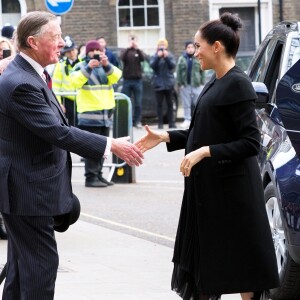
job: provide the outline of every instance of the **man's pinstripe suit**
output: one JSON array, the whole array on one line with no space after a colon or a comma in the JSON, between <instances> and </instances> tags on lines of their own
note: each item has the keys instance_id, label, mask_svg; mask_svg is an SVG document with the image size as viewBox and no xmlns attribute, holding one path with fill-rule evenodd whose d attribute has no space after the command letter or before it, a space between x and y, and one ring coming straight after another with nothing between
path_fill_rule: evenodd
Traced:
<instances>
[{"instance_id":1,"label":"man's pinstripe suit","mask_svg":"<svg viewBox=\"0 0 300 300\"><path fill-rule=\"evenodd\" d=\"M54 95L40 76L30 64L21 56L17 55L0 78L0 210L3 214L9 236L8 247L8 271L3 296L4 300L44 300L53 299L55 281L58 264L58 258L53 228L53 216L68 213L72 206L71 163L70 151L82 156L100 160L104 153L107 141L106 137L97 135L69 126L67 121Z\"/></svg>"}]
</instances>

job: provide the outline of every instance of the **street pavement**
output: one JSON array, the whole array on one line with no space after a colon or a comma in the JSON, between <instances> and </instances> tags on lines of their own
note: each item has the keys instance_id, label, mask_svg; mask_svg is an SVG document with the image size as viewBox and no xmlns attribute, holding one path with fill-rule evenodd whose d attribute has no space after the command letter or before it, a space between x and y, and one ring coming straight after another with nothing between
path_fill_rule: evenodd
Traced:
<instances>
[{"instance_id":1,"label":"street pavement","mask_svg":"<svg viewBox=\"0 0 300 300\"><path fill-rule=\"evenodd\" d=\"M170 288L170 280L172 272L172 248L158 243L140 238L117 230L113 230L87 221L81 216L80 220L73 225L64 233L56 233L60 261L56 285L55 300L141 300L172 300L181 299ZM6 260L7 241L0 240L0 268ZM240 299L239 294L222 296L222 300L235 300ZM2 294L2 284L0 290L0 297ZM84 189L83 182L81 188Z\"/></svg>"}]
</instances>

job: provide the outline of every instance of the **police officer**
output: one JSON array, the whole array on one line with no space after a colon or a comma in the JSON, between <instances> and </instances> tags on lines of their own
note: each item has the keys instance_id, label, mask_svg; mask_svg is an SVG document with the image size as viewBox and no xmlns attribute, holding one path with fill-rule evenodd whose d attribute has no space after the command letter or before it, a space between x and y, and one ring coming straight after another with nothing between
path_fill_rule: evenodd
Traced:
<instances>
[{"instance_id":1,"label":"police officer","mask_svg":"<svg viewBox=\"0 0 300 300\"><path fill-rule=\"evenodd\" d=\"M115 104L114 92L113 85L118 82L122 75L122 71L118 68L109 62L108 58L97 40L89 40L86 45L86 56L83 61L74 66L74 70L70 76L75 87L78 88L77 105L78 127L87 131L105 136L109 136L110 127L112 126L112 117ZM104 159L98 160L85 157L85 175L86 179L85 184L86 187L105 187L113 185L113 181L107 181L103 176L102 170Z\"/></svg>"}]
</instances>

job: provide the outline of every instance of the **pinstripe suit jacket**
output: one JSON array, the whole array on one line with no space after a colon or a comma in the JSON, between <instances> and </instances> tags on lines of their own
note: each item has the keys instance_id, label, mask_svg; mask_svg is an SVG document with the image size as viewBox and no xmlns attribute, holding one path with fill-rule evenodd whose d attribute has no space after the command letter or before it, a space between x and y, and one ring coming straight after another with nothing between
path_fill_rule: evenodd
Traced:
<instances>
[{"instance_id":1,"label":"pinstripe suit jacket","mask_svg":"<svg viewBox=\"0 0 300 300\"><path fill-rule=\"evenodd\" d=\"M66 213L70 211L72 198L71 175L71 157L69 152L76 153L81 156L99 159L103 156L105 150L107 138L74 128L70 127L53 93L49 89L44 81L29 63L18 54L0 77L0 212L11 214L33 216L52 216Z\"/></svg>"}]
</instances>

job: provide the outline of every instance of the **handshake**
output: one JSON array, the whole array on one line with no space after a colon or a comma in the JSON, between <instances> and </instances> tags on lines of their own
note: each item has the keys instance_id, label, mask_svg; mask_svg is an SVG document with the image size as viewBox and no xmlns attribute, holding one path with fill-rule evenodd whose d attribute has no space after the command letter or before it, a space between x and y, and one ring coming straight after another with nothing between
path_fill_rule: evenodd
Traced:
<instances>
[{"instance_id":1,"label":"handshake","mask_svg":"<svg viewBox=\"0 0 300 300\"><path fill-rule=\"evenodd\" d=\"M130 166L134 166L132 165L138 166L142 164L142 159L144 158L143 153L155 147L162 142L170 142L169 134L165 131L161 132L151 130L149 126L145 124L146 134L133 144L129 142L130 137L124 137L112 139L111 152L126 162Z\"/></svg>"},{"instance_id":2,"label":"handshake","mask_svg":"<svg viewBox=\"0 0 300 300\"><path fill-rule=\"evenodd\" d=\"M142 160L144 157L140 149L135 145L129 142L130 138L128 135L127 137L115 138L111 140L111 152L124 161L130 166L138 166L142 164L143 162Z\"/></svg>"}]
</instances>

